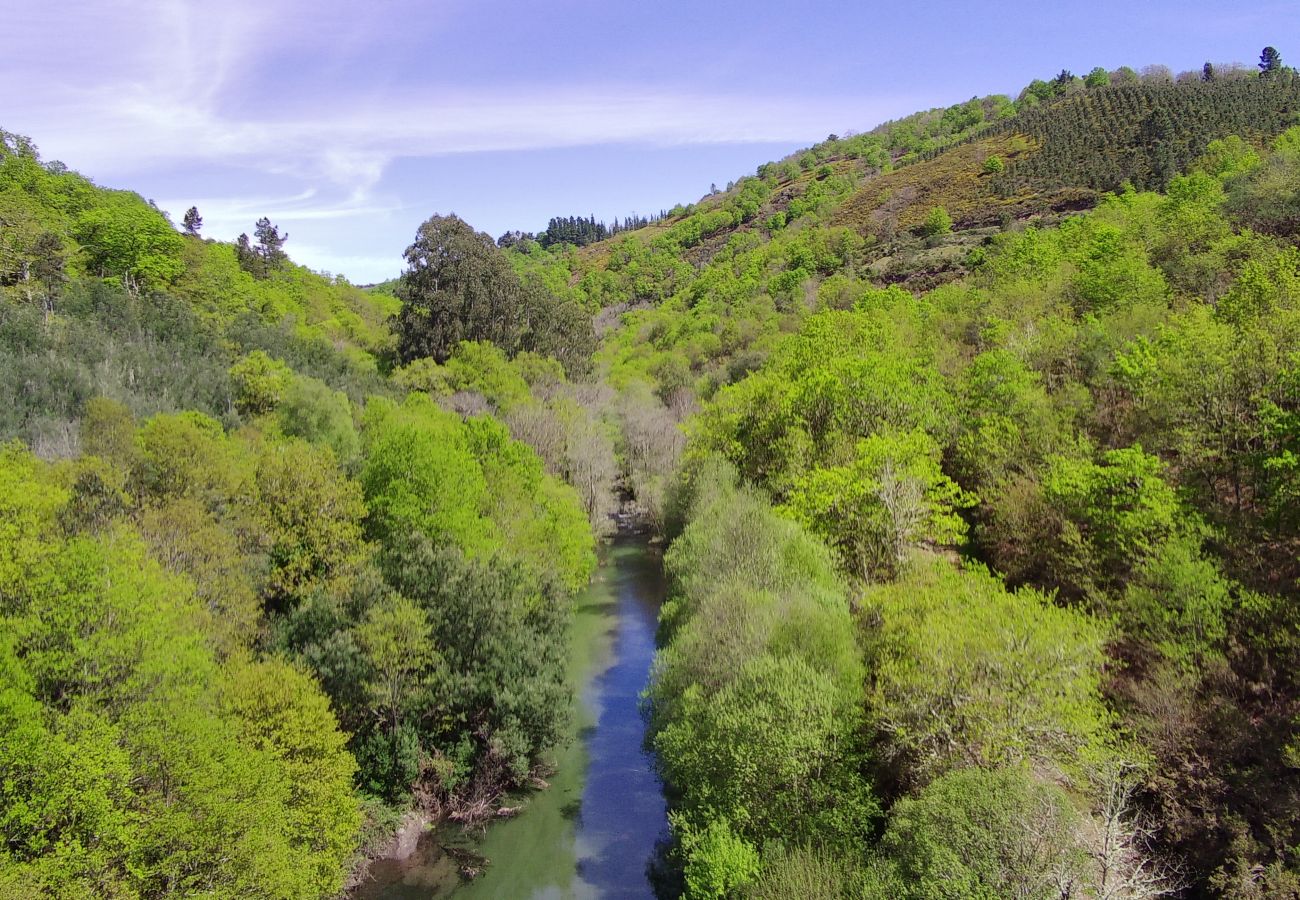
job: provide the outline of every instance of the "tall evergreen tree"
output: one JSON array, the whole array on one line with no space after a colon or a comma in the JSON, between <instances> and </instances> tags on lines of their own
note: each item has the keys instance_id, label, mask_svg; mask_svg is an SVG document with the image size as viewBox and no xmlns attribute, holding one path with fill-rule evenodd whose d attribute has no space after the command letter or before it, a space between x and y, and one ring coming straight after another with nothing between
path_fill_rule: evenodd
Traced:
<instances>
[{"instance_id":1,"label":"tall evergreen tree","mask_svg":"<svg viewBox=\"0 0 1300 900\"><path fill-rule=\"evenodd\" d=\"M1282 68L1282 63L1280 54L1273 46L1266 46L1262 52L1258 66L1261 71L1262 75L1270 75L1278 71Z\"/></svg>"},{"instance_id":2,"label":"tall evergreen tree","mask_svg":"<svg viewBox=\"0 0 1300 900\"><path fill-rule=\"evenodd\" d=\"M241 233L235 243L236 258L241 268L255 277L260 277L261 273L260 258L256 250L252 247L249 237L246 233Z\"/></svg>"},{"instance_id":3,"label":"tall evergreen tree","mask_svg":"<svg viewBox=\"0 0 1300 900\"><path fill-rule=\"evenodd\" d=\"M183 220L183 227L185 234L194 237L198 237L202 226L202 218L195 206L191 206L184 215Z\"/></svg>"},{"instance_id":4,"label":"tall evergreen tree","mask_svg":"<svg viewBox=\"0 0 1300 900\"><path fill-rule=\"evenodd\" d=\"M283 250L283 245L288 239L288 234L280 234L278 228L271 223L268 218L264 216L258 220L255 226L255 235L258 241L257 253L262 258L264 275L281 268L288 259L287 255Z\"/></svg>"}]
</instances>

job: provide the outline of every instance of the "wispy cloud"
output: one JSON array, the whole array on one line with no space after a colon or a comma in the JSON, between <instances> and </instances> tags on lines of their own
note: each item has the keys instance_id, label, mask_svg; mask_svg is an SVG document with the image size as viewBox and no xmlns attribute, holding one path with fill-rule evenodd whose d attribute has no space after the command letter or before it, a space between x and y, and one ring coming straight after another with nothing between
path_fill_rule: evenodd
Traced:
<instances>
[{"instance_id":1,"label":"wispy cloud","mask_svg":"<svg viewBox=\"0 0 1300 900\"><path fill-rule=\"evenodd\" d=\"M336 0L224 0L219 5L180 0L63 0L59 16L29 4L7 12L0 45L0 126L32 135L44 152L105 183L137 187L166 172L160 205L176 217L193 202L202 210L208 235L231 238L264 213L296 229L295 258L328 268L394 266L386 257L362 256L339 240L344 256L329 253L320 241L328 221L352 219L358 231L401 219L396 188L382 181L395 162L464 154L617 145L672 147L761 142L792 143L906 112L909 101L834 96L821 85L817 93L755 91L716 86L682 87L683 81L590 72L565 64L542 77L518 72L474 83L440 63L437 47L456 40L459 19L484 16L483 8L466 0L373 0L362 7ZM386 50L403 48L402 63L387 63Z\"/></svg>"},{"instance_id":2,"label":"wispy cloud","mask_svg":"<svg viewBox=\"0 0 1300 900\"><path fill-rule=\"evenodd\" d=\"M844 101L810 101L799 98L754 98L669 92L635 88L518 89L451 93L430 97L412 95L332 101L327 109L299 110L280 116L243 117L171 97L116 87L87 92L73 110L65 106L37 123L42 140L64 157L90 169L113 171L195 162L235 164L269 172L325 180L350 189L365 189L375 184L393 159L474 152L552 148L631 142L665 145L801 140L848 118Z\"/></svg>"},{"instance_id":3,"label":"wispy cloud","mask_svg":"<svg viewBox=\"0 0 1300 900\"><path fill-rule=\"evenodd\" d=\"M387 215L402 209L398 203L384 203L359 196L331 197L311 188L293 196L271 195L236 197L161 198L156 201L162 209L171 211L174 217L192 204L202 211L205 229L213 234L231 236L250 229L250 223L273 209L278 224L346 219Z\"/></svg>"},{"instance_id":4,"label":"wispy cloud","mask_svg":"<svg viewBox=\"0 0 1300 900\"><path fill-rule=\"evenodd\" d=\"M636 142L666 145L802 140L835 122L842 127L898 105L877 103L872 111L834 97L739 95L608 83L598 88L557 84L551 79L479 89L435 82L389 90L377 85L324 84L320 95L280 99L274 61L337 45L366 31L354 16L328 6L236 1L216 5L180 0L125 0L106 5L84 2L70 34L62 33L63 17L17 16L8 40L25 46L53 44L55 52L6 64L0 52L0 107L20 125L66 162L88 171L121 174L170 164L223 163L324 181L359 192L375 184L394 158ZM92 45L106 60L70 83L66 77L68 58Z\"/></svg>"}]
</instances>

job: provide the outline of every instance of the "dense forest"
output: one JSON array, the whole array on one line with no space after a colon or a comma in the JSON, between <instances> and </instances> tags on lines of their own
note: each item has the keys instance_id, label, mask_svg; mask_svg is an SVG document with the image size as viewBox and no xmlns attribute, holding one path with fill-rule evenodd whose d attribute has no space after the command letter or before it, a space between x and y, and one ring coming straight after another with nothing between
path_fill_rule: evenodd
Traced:
<instances>
[{"instance_id":1,"label":"dense forest","mask_svg":"<svg viewBox=\"0 0 1300 900\"><path fill-rule=\"evenodd\" d=\"M414 235L400 279L366 290L292 264L290 238L264 217L234 244L205 239L198 208L178 226L137 194L104 188L40 154L28 138L0 132L0 608L0 897L333 897L348 889L410 808L462 824L491 818L505 791L534 784L571 708L565 664L575 597L590 580L620 504L659 537L670 586L644 706L671 807L660 892L694 898L1300 898L1300 78L1268 47L1256 72L1212 64L1178 77L1160 67L1057 77L822 142L653 219L554 218L544 234L491 237L453 215L432 215Z\"/></svg>"}]
</instances>

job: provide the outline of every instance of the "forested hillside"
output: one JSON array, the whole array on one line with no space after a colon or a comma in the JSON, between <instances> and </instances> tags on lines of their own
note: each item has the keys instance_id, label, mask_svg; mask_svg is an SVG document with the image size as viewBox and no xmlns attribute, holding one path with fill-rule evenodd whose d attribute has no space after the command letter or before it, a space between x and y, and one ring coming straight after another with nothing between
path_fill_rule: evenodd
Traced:
<instances>
[{"instance_id":1,"label":"forested hillside","mask_svg":"<svg viewBox=\"0 0 1300 900\"><path fill-rule=\"evenodd\" d=\"M648 695L661 771L675 791L676 858L689 896L1045 897L1298 896L1292 852L1299 840L1294 772L1297 564L1293 485L1300 171L1299 82L1287 69L1217 75L1211 66L1194 78L1104 72L1032 84L1017 101L995 98L914 117L857 137L831 139L639 232L571 252L514 247L519 270L621 318L597 354L612 386L646 385L683 418L689 438L682 475L665 500L671 597L662 617L663 648Z\"/></svg>"},{"instance_id":2,"label":"forested hillside","mask_svg":"<svg viewBox=\"0 0 1300 900\"><path fill-rule=\"evenodd\" d=\"M138 195L103 189L58 164L43 164L29 141L7 134L0 156L0 390L4 394L0 466L0 592L3 745L0 749L0 895L7 897L325 897L336 895L368 849L385 839L416 794L430 811L477 820L504 787L525 783L569 711L566 665L570 598L595 567L593 524L604 528L614 467L612 442L590 418L555 359L459 341L457 325L434 359L389 374L412 335L388 321L401 302L291 265L279 230L265 220L233 246L202 239L198 211L186 216L184 235ZM545 310L580 344L589 323L572 324L562 305L531 294L539 305L529 320L490 335L504 347L546 342ZM544 453L516 440L484 404L458 411L429 399L482 384ZM521 286L488 240L498 280L489 294L514 304ZM471 333L478 325L467 304L448 315ZM413 276L402 282L408 315L420 288Z\"/></svg>"},{"instance_id":3,"label":"forested hillside","mask_svg":"<svg viewBox=\"0 0 1300 900\"><path fill-rule=\"evenodd\" d=\"M553 219L539 240L519 231L496 241L455 216L433 215L415 233L401 278L367 290L292 264L289 237L265 218L233 245L203 238L199 209L177 227L138 194L101 188L10 133L0 134L0 556L0 897L332 897L345 890L409 809L468 824L491 817L506 791L535 783L572 707L566 665L573 609L619 507L661 538L670 586L645 707L672 810L660 891L695 898L1300 898L1300 555L1300 78L1271 52L1255 73L1214 66L1176 78L1158 67L1057 78L825 141L652 220Z\"/></svg>"}]
</instances>

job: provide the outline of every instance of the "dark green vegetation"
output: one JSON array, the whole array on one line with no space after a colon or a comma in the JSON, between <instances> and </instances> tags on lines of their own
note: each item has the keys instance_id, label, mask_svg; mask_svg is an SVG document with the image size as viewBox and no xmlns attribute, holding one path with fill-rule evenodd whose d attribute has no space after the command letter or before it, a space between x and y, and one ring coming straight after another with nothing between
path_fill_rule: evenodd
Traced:
<instances>
[{"instance_id":1,"label":"dark green vegetation","mask_svg":"<svg viewBox=\"0 0 1300 900\"><path fill-rule=\"evenodd\" d=\"M455 216L433 216L421 226L414 243L406 250L407 269L395 291L403 303L397 319L398 355L403 363L425 358L444 363L460 341L488 340L511 355L523 349L553 356L575 371L587 367L594 344L590 315L578 304L569 299L557 300L540 285L520 279L489 236L472 228Z\"/></svg>"},{"instance_id":2,"label":"dark green vegetation","mask_svg":"<svg viewBox=\"0 0 1300 900\"><path fill-rule=\"evenodd\" d=\"M451 216L422 225L392 296L294 268L269 220L234 246L202 240L197 210L180 233L137 195L100 189L7 134L0 162L0 436L16 439L0 453L0 714L7 739L0 749L0 896L325 896L339 889L357 848L383 834L411 798L463 819L487 813L500 789L522 783L563 724L570 598L589 578L615 486L626 487L666 540L670 588L646 707L673 805L670 864L689 897L1300 897L1300 684L1300 125L1300 80L1271 52L1254 75L1215 66L1176 80L1158 68L1035 81L1020 97L974 100L817 145L646 225L588 245L595 222L548 240L493 241Z\"/></svg>"},{"instance_id":3,"label":"dark green vegetation","mask_svg":"<svg viewBox=\"0 0 1300 900\"><path fill-rule=\"evenodd\" d=\"M666 216L666 211L652 217L632 215L608 224L593 217L552 217L545 231L534 236L520 232L511 232L498 239L498 245L504 247L534 240L543 248L567 244L579 247L607 239L619 233L643 228Z\"/></svg>"}]
</instances>

